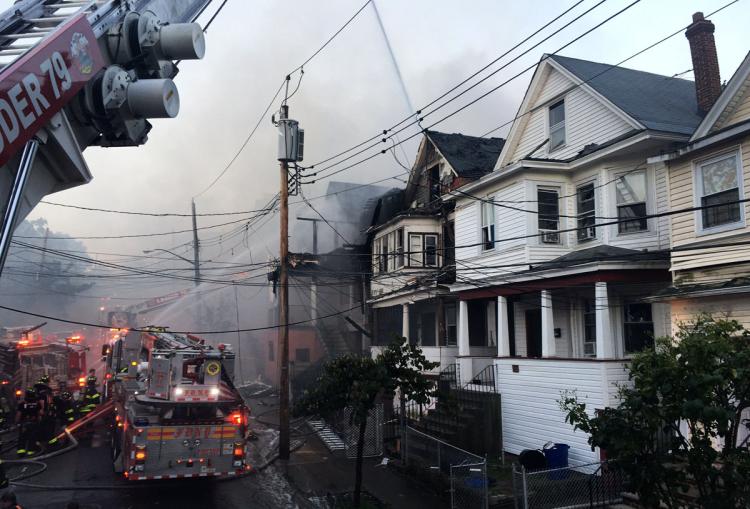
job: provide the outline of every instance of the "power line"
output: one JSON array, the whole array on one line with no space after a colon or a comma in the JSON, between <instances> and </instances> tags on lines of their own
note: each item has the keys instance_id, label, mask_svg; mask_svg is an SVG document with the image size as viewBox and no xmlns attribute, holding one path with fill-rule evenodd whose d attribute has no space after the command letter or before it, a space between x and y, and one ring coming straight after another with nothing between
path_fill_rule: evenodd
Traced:
<instances>
[{"instance_id":1,"label":"power line","mask_svg":"<svg viewBox=\"0 0 750 509\"><path fill-rule=\"evenodd\" d=\"M209 190L223 177L246 147L265 118L292 74L298 71L302 71L304 66L308 64L330 44L365 8L372 0L368 0L355 14L312 54L301 64L286 75L256 123L238 150L229 162L211 182L208 186L192 197L198 198Z\"/></svg>"},{"instance_id":2,"label":"power line","mask_svg":"<svg viewBox=\"0 0 750 509\"><path fill-rule=\"evenodd\" d=\"M176 213L164 213L146 212L119 210L109 209L90 207L52 202L42 200L40 203L53 206L76 209L87 211L99 212L128 215L155 217L192 217L192 214ZM230 212L210 213L201 213L195 215L201 217L225 216L238 215L246 215L265 211L266 209L251 210Z\"/></svg>"},{"instance_id":3,"label":"power line","mask_svg":"<svg viewBox=\"0 0 750 509\"><path fill-rule=\"evenodd\" d=\"M314 168L315 166L329 162L370 142L388 134L391 131L405 122L413 118L415 112L418 116L422 111L443 98L503 58L565 15L582 2L580 0L570 8L566 10L548 22L507 51L461 82L423 107L403 119L399 122L366 140L334 155L313 164L310 168Z\"/></svg>"}]
</instances>

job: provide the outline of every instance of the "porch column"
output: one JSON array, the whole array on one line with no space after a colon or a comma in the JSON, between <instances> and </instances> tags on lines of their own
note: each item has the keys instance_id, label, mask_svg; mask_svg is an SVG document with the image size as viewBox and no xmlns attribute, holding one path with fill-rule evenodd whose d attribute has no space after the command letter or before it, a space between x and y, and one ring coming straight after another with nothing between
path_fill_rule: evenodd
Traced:
<instances>
[{"instance_id":1,"label":"porch column","mask_svg":"<svg viewBox=\"0 0 750 509\"><path fill-rule=\"evenodd\" d=\"M470 356L469 337L468 305L466 300L459 300L458 333L458 356Z\"/></svg>"},{"instance_id":2,"label":"porch column","mask_svg":"<svg viewBox=\"0 0 750 509\"><path fill-rule=\"evenodd\" d=\"M497 353L499 357L506 357L510 355L510 345L509 320L508 313L507 298L503 296L497 296L497 327L498 349Z\"/></svg>"},{"instance_id":3,"label":"porch column","mask_svg":"<svg viewBox=\"0 0 750 509\"><path fill-rule=\"evenodd\" d=\"M614 358L614 343L611 332L611 311L608 299L608 290L606 282L595 282L595 301L596 341L596 350L597 358Z\"/></svg>"},{"instance_id":4,"label":"porch column","mask_svg":"<svg viewBox=\"0 0 750 509\"><path fill-rule=\"evenodd\" d=\"M402 337L406 338L408 344L410 338L409 337L410 328L409 325L409 304L402 304L402 334L401 332Z\"/></svg>"},{"instance_id":5,"label":"porch column","mask_svg":"<svg viewBox=\"0 0 750 509\"><path fill-rule=\"evenodd\" d=\"M556 354L556 346L554 334L553 307L551 294L551 290L541 290L541 318L542 340L542 357L554 357Z\"/></svg>"}]
</instances>

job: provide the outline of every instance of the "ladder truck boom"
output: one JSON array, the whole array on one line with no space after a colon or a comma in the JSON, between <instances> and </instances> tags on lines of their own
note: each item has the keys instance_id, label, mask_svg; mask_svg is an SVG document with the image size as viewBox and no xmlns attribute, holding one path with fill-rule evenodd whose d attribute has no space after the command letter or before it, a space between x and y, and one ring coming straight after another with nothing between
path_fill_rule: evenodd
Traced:
<instances>
[{"instance_id":1,"label":"ladder truck boom","mask_svg":"<svg viewBox=\"0 0 750 509\"><path fill-rule=\"evenodd\" d=\"M226 477L240 475L251 468L247 463L248 410L233 383L234 353L229 346L220 345L215 349L196 336L172 333L160 328L150 328L143 332L130 331L107 347L107 393L114 409L115 422L112 446L115 470L131 481L191 477Z\"/></svg>"},{"instance_id":2,"label":"ladder truck boom","mask_svg":"<svg viewBox=\"0 0 750 509\"><path fill-rule=\"evenodd\" d=\"M82 153L89 146L115 147L140 145L146 142L151 127L148 118L174 118L179 110L180 98L173 79L179 72L175 61L201 59L205 51L203 32L194 21L211 0L22 0L0 15L0 172L7 172L0 180L0 272L4 263L13 229L45 195L90 182L92 177Z\"/></svg>"}]
</instances>

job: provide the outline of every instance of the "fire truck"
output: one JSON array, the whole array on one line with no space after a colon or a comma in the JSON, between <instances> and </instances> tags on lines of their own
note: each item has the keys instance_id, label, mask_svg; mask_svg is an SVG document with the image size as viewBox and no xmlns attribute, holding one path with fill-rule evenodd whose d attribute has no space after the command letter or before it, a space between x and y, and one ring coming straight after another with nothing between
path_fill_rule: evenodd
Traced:
<instances>
[{"instance_id":1,"label":"fire truck","mask_svg":"<svg viewBox=\"0 0 750 509\"><path fill-rule=\"evenodd\" d=\"M24 388L33 386L43 374L50 376L52 390L65 389L75 393L82 387L81 381L86 372L86 348L83 343L83 334L79 332L59 333L45 336L40 330L46 323L32 327L0 328L0 337L15 353L17 361L13 363L12 369L6 369L10 384L15 387L16 396L20 395Z\"/></svg>"},{"instance_id":2,"label":"fire truck","mask_svg":"<svg viewBox=\"0 0 750 509\"><path fill-rule=\"evenodd\" d=\"M107 371L105 393L114 406L112 453L115 471L132 481L141 480L198 477L224 477L240 475L251 468L246 461L248 410L233 383L235 354L229 346L219 345L215 349L196 336L173 333L161 328L150 328L144 331L130 331L110 345L105 345Z\"/></svg>"}]
</instances>

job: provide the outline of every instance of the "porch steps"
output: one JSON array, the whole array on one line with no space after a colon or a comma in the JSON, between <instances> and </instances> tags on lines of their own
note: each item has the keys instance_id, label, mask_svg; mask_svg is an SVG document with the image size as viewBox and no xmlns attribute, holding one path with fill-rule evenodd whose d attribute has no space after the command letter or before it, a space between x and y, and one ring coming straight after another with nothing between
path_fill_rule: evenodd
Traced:
<instances>
[{"instance_id":1,"label":"porch steps","mask_svg":"<svg viewBox=\"0 0 750 509\"><path fill-rule=\"evenodd\" d=\"M327 448L333 453L341 452L345 453L347 448L345 442L322 420L309 420L308 424L314 433L315 432Z\"/></svg>"}]
</instances>

